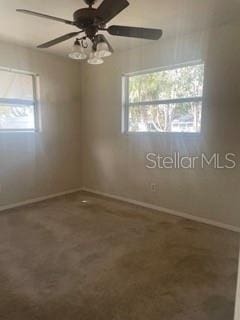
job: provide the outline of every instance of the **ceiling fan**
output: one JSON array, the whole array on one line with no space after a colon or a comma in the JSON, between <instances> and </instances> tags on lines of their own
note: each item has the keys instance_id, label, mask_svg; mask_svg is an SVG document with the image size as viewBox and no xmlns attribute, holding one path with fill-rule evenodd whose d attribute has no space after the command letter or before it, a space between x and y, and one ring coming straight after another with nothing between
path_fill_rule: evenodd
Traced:
<instances>
[{"instance_id":1,"label":"ceiling fan","mask_svg":"<svg viewBox=\"0 0 240 320\"><path fill-rule=\"evenodd\" d=\"M101 4L97 9L93 7L97 0L83 0L89 7L77 10L73 15L73 21L68 20L24 9L17 9L18 12L52 20L74 26L80 29L80 31L72 32L45 43L38 46L38 48L48 48L62 42L75 37L76 39L71 53L69 54L70 58L82 60L88 58L85 50L89 44L87 39L91 40L91 52L88 61L91 64L99 64L103 63L103 58L109 56L113 53L113 49L104 35L99 33L99 32L107 31L110 35L143 39L154 40L159 40L161 37L163 32L159 29L139 28L135 27L121 26L113 25L107 28L107 23L129 6L129 2L126 0L103 0ZM76 37L83 33L82 37L78 38Z\"/></svg>"}]
</instances>

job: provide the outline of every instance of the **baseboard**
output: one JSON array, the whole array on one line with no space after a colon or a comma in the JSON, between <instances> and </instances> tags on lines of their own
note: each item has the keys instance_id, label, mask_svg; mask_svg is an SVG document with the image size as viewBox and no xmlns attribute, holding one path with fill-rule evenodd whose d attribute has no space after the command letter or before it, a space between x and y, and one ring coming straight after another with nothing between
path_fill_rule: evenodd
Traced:
<instances>
[{"instance_id":1,"label":"baseboard","mask_svg":"<svg viewBox=\"0 0 240 320\"><path fill-rule=\"evenodd\" d=\"M84 187L85 188L80 188L68 190L54 194L49 195L40 197L9 205L0 206L0 212L7 210L16 208L31 204L32 204L47 200L78 192L83 191L118 200L125 202L143 207L154 210L162 212L176 216L202 223L217 227L235 232L240 233L240 228L230 225L215 221L210 219L199 217L194 216L190 214L170 209L135 200L124 197L111 194L102 192Z\"/></svg>"},{"instance_id":2,"label":"baseboard","mask_svg":"<svg viewBox=\"0 0 240 320\"><path fill-rule=\"evenodd\" d=\"M205 218L193 216L193 215L187 213L181 212L167 208L162 207L143 202L138 201L120 196L110 194L87 188L86 189L85 187L80 190L87 192L92 193L114 199L140 206L169 214L183 218L206 224L220 228L228 230L235 232L240 233L240 228L230 225L219 222Z\"/></svg>"},{"instance_id":3,"label":"baseboard","mask_svg":"<svg viewBox=\"0 0 240 320\"><path fill-rule=\"evenodd\" d=\"M46 200L55 198L70 194L75 193L81 191L81 188L77 188L79 189L74 189L68 190L54 194L49 195L36 198L27 200L25 201L12 204L3 206L0 206L0 212L3 211L20 207L44 201Z\"/></svg>"}]
</instances>

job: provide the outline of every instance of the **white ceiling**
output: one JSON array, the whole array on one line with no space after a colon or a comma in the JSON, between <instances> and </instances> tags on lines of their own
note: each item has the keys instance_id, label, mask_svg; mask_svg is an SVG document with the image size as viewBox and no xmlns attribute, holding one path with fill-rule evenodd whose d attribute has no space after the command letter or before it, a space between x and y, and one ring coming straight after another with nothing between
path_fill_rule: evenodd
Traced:
<instances>
[{"instance_id":1,"label":"white ceiling","mask_svg":"<svg viewBox=\"0 0 240 320\"><path fill-rule=\"evenodd\" d=\"M111 22L113 24L118 24L143 27L155 27L163 29L165 37L188 33L217 25L225 24L240 19L240 0L129 0L130 6ZM36 11L72 20L72 13L78 9L85 6L82 0L0 0L0 39L7 41L16 43L34 48L39 44L53 39L66 33L77 30L76 27L65 25L61 23L21 14L14 11L18 8L22 8ZM147 44L147 41L108 36L115 50L120 50L126 48ZM46 51L57 54L66 55L70 50L74 40L69 40L50 49L45 49ZM99 0L97 6L102 2Z\"/></svg>"}]
</instances>

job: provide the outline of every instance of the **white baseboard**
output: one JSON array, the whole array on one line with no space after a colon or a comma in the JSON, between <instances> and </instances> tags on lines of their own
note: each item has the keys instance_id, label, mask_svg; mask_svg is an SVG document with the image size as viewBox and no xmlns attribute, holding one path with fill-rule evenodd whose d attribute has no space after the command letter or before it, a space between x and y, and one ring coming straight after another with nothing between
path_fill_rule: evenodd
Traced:
<instances>
[{"instance_id":1,"label":"white baseboard","mask_svg":"<svg viewBox=\"0 0 240 320\"><path fill-rule=\"evenodd\" d=\"M74 189L68 190L58 193L49 195L36 198L27 200L22 202L20 202L13 204L2 206L0 206L0 212L3 211L15 208L21 207L27 205L36 203L41 202L45 200L51 199L74 193L81 191L82 188L77 188L79 189Z\"/></svg>"},{"instance_id":2,"label":"white baseboard","mask_svg":"<svg viewBox=\"0 0 240 320\"><path fill-rule=\"evenodd\" d=\"M167 208L162 207L143 202L138 201L123 197L106 193L91 189L87 188L82 188L81 191L83 191L96 194L102 196L118 200L132 204L162 212L176 216L187 219L217 227L235 232L240 233L240 227L234 227L236 226L226 224L209 219L201 217L197 217L187 213L181 212Z\"/></svg>"},{"instance_id":3,"label":"white baseboard","mask_svg":"<svg viewBox=\"0 0 240 320\"><path fill-rule=\"evenodd\" d=\"M31 204L37 203L46 200L55 198L74 193L81 191L92 193L110 198L133 204L150 209L166 213L176 216L206 224L210 225L235 232L240 233L240 228L230 225L215 221L210 219L199 217L194 216L190 214L166 208L135 200L120 196L110 194L87 188L79 188L75 189L68 190L58 193L31 199L13 204L2 206L0 206L0 212L3 211L20 207Z\"/></svg>"}]
</instances>

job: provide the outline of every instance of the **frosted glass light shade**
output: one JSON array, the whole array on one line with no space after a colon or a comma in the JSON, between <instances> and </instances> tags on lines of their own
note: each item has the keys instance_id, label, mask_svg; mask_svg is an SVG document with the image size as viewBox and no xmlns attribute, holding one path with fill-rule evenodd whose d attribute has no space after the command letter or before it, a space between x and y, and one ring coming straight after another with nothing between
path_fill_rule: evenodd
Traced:
<instances>
[{"instance_id":1,"label":"frosted glass light shade","mask_svg":"<svg viewBox=\"0 0 240 320\"><path fill-rule=\"evenodd\" d=\"M96 56L95 52L91 52L89 56L88 63L94 65L98 65L104 63L103 59Z\"/></svg>"},{"instance_id":2,"label":"frosted glass light shade","mask_svg":"<svg viewBox=\"0 0 240 320\"><path fill-rule=\"evenodd\" d=\"M109 49L108 44L104 42L99 42L101 43L98 43L97 47L96 56L99 58L103 58L108 57L112 55L112 53Z\"/></svg>"},{"instance_id":3,"label":"frosted glass light shade","mask_svg":"<svg viewBox=\"0 0 240 320\"><path fill-rule=\"evenodd\" d=\"M69 55L70 58L76 60L85 60L87 58L87 54L84 52L84 48L80 45L78 44L74 44L72 51Z\"/></svg>"}]
</instances>

